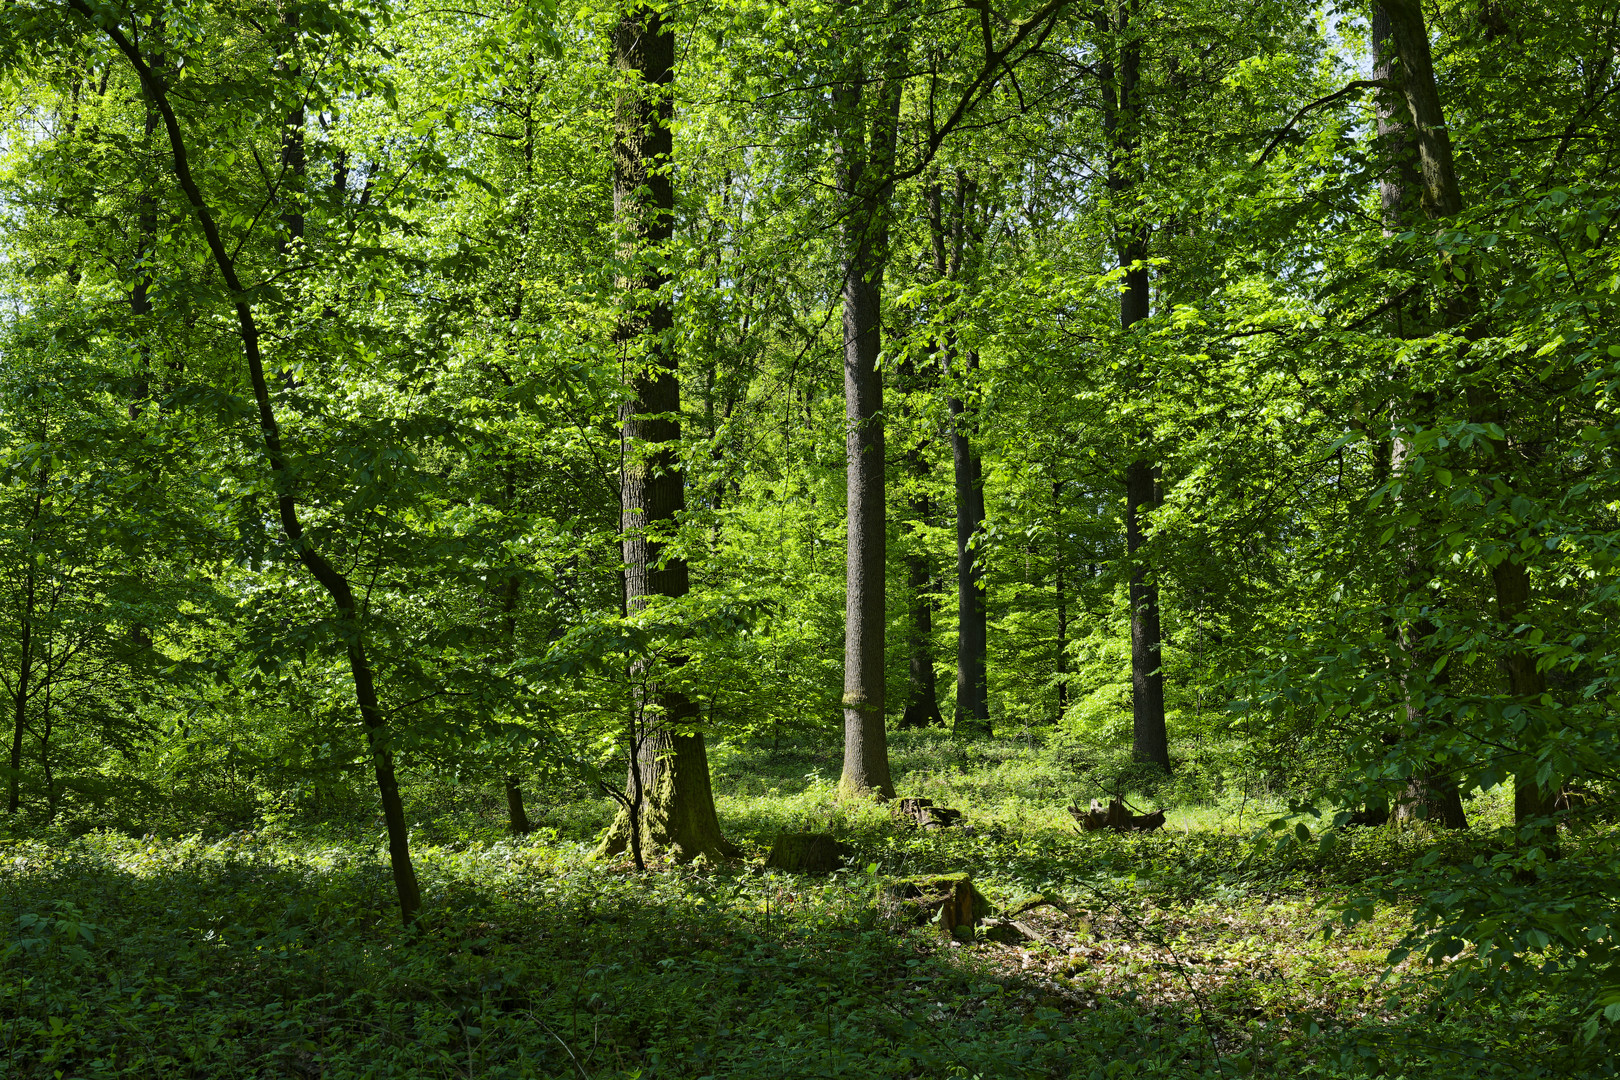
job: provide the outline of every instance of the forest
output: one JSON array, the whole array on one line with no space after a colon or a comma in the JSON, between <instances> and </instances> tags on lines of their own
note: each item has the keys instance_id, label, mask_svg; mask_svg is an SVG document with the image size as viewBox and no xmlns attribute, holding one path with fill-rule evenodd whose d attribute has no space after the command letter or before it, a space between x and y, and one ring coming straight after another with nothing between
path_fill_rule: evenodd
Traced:
<instances>
[{"instance_id":1,"label":"forest","mask_svg":"<svg viewBox=\"0 0 1620 1080\"><path fill-rule=\"evenodd\" d=\"M3 0L0 25L0 1075L22 1078L1368 1078L1605 1077L1620 1068L1620 2L1591 0Z\"/></svg>"}]
</instances>

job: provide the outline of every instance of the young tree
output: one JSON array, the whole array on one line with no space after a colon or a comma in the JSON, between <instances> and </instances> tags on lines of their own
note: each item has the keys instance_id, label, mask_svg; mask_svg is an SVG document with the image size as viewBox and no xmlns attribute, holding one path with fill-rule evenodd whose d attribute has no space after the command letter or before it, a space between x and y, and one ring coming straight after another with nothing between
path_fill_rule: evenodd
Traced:
<instances>
[{"instance_id":1,"label":"young tree","mask_svg":"<svg viewBox=\"0 0 1620 1080\"><path fill-rule=\"evenodd\" d=\"M333 630L346 652L360 718L365 729L388 834L390 857L402 919L412 923L421 905L420 891L410 854L408 832L398 786L387 713L380 700L368 647L366 617L347 574L331 561L305 529L292 462L284 445L267 375L262 337L251 294L238 273L238 257L227 245L216 210L200 184L192 160L207 161L208 150L188 140L174 106L169 81L148 63L135 37L144 21L132 10L94 8L85 0L69 0L69 7L91 31L104 35L139 79L142 94L159 115L166 138L173 175L204 238L209 255L233 309L269 477L275 490L279 524L291 554L328 595L334 614Z\"/></svg>"}]
</instances>

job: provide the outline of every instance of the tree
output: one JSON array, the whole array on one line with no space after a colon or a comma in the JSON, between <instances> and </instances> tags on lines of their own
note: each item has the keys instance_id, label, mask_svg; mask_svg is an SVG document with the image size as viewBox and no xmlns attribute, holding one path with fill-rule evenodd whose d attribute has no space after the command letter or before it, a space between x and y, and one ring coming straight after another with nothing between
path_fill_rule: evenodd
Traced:
<instances>
[{"instance_id":1,"label":"tree","mask_svg":"<svg viewBox=\"0 0 1620 1080\"><path fill-rule=\"evenodd\" d=\"M167 138L173 174L206 241L207 249L234 311L267 467L277 493L275 501L282 532L292 554L328 595L335 614L334 631L346 650L359 715L366 732L388 834L391 865L402 919L413 922L422 902L409 850L408 831L395 773L394 752L389 742L387 713L379 700L373 667L368 652L364 613L347 575L324 554L306 530L268 381L259 326L250 296L238 274L238 260L228 248L216 215L192 168L192 158L207 156L187 141L171 100L169 83L147 63L139 45L121 26L127 20L132 28L141 25L131 11L98 11L83 0L69 0L69 6L90 28L104 35L139 78L141 91L159 115Z\"/></svg>"},{"instance_id":2,"label":"tree","mask_svg":"<svg viewBox=\"0 0 1620 1080\"><path fill-rule=\"evenodd\" d=\"M638 616L658 601L677 601L689 593L688 568L675 536L686 507L684 476L679 462L680 388L668 274L662 263L675 226L671 131L675 33L656 8L642 3L622 12L614 32L614 60L625 81L619 93L614 152L614 204L624 269L618 285L626 294L617 338L629 373L630 395L622 408L622 518L626 614ZM705 742L694 701L643 658L632 664L631 677L637 685L631 736L630 801L602 844L605 854L623 851L639 826L651 846L667 848L678 858L733 856L738 850L721 836L711 789Z\"/></svg>"},{"instance_id":3,"label":"tree","mask_svg":"<svg viewBox=\"0 0 1620 1080\"><path fill-rule=\"evenodd\" d=\"M978 352L961 344L951 311L964 299L964 260L981 258L984 224L973 220L979 215L991 217L988 207L980 208L978 187L958 168L952 200L944 205L938 182L928 185L929 227L935 276L951 290L943 297L947 313L935 345L939 365L957 386L947 399L955 510L957 621L956 730L960 733L991 734L988 688L988 633L981 530L986 515L977 412L965 403L977 389L971 385L978 367Z\"/></svg>"}]
</instances>

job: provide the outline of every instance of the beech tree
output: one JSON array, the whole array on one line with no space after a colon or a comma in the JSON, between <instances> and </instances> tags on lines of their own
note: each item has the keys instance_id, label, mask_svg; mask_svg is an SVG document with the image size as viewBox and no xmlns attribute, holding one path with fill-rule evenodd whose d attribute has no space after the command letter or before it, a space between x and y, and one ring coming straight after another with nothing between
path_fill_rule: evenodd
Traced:
<instances>
[{"instance_id":1,"label":"beech tree","mask_svg":"<svg viewBox=\"0 0 1620 1080\"><path fill-rule=\"evenodd\" d=\"M626 614L640 614L656 601L678 600L689 593L688 569L675 538L686 504L685 481L678 455L680 403L679 366L667 270L662 266L674 228L671 83L674 77L675 32L654 7L640 4L622 12L613 36L615 63L625 81L618 95L614 155L614 215L619 234L624 313L617 334L631 391L622 409L622 514ZM617 854L636 841L630 830L640 827L650 848L667 848L681 858L734 856L737 849L721 836L711 791L705 741L694 702L643 659L635 662L630 673L636 684L628 805L603 843L603 853Z\"/></svg>"}]
</instances>

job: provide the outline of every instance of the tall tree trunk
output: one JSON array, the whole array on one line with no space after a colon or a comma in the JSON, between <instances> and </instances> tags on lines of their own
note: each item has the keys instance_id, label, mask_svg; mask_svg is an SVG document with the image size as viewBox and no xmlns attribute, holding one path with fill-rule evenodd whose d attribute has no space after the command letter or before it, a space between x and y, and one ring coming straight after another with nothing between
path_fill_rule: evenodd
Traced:
<instances>
[{"instance_id":1,"label":"tall tree trunk","mask_svg":"<svg viewBox=\"0 0 1620 1080\"><path fill-rule=\"evenodd\" d=\"M1053 481L1054 514L1054 587L1056 611L1056 642L1054 668L1057 678L1057 722L1062 723L1069 704L1069 683L1067 672L1068 617L1064 554L1064 539L1062 523L1062 481Z\"/></svg>"},{"instance_id":2,"label":"tall tree trunk","mask_svg":"<svg viewBox=\"0 0 1620 1080\"><path fill-rule=\"evenodd\" d=\"M1145 224L1129 219L1134 193L1143 173L1140 138L1143 105L1140 92L1141 47L1135 26L1136 0L1125 0L1094 15L1101 38L1118 40L1117 61L1106 58L1097 66L1103 105L1103 124L1108 146L1107 184L1124 219L1115 224L1115 249L1125 283L1119 299L1120 327L1127 332L1150 314L1150 280L1147 266L1149 230ZM1157 465L1147 457L1138 457L1125 470L1127 555L1131 565L1130 610L1133 728L1133 757L1139 762L1153 764L1167 772L1170 767L1164 705L1160 616L1156 584L1141 552L1146 539L1142 516L1158 505Z\"/></svg>"},{"instance_id":3,"label":"tall tree trunk","mask_svg":"<svg viewBox=\"0 0 1620 1080\"><path fill-rule=\"evenodd\" d=\"M656 599L685 597L690 587L686 561L667 552L685 508L685 480L679 464L680 394L668 276L661 263L674 230L674 195L670 172L674 34L658 9L640 2L622 11L614 36L615 60L624 82L618 96L614 154L614 205L623 271L618 282L624 305L618 332L633 395L620 409L623 469L621 504L626 612L634 616ZM638 840L649 848L666 850L676 859L733 857L738 850L722 837L712 797L705 742L696 705L642 660L632 666L641 720L633 734L635 765L648 798ZM622 811L603 840L601 854L618 854L632 844L630 813Z\"/></svg>"},{"instance_id":4,"label":"tall tree trunk","mask_svg":"<svg viewBox=\"0 0 1620 1080\"><path fill-rule=\"evenodd\" d=\"M953 469L956 546L956 583L958 617L955 728L958 733L990 735L987 678L987 620L981 562L976 556L974 541L984 522L982 470L977 441L979 433L976 410L968 407L970 385L978 366L975 352L958 350L950 320L954 315L947 309L946 327L936 345L941 367L958 385L947 398ZM952 203L946 208L938 182L928 187L929 221L936 277L954 283L945 304L961 299L964 259L970 245L969 220L975 187L962 170L956 172Z\"/></svg>"},{"instance_id":5,"label":"tall tree trunk","mask_svg":"<svg viewBox=\"0 0 1620 1080\"><path fill-rule=\"evenodd\" d=\"M1130 584L1133 729L1133 756L1136 761L1156 765L1166 772L1170 769L1165 713L1163 673L1161 659L1161 630L1157 591L1149 570L1137 557L1145 541L1142 526L1144 511L1158 505L1156 470L1145 460L1136 460L1126 470L1126 505L1127 550L1132 560Z\"/></svg>"},{"instance_id":6,"label":"tall tree trunk","mask_svg":"<svg viewBox=\"0 0 1620 1080\"><path fill-rule=\"evenodd\" d=\"M841 792L893 798L885 725L886 534L885 441L882 376L876 365L880 349L882 283L888 252L889 218L901 82L892 62L886 63L882 78L871 86L872 101L866 100L865 58L853 56L854 75L833 88L838 147L836 168L841 217L844 378L846 406L846 460L847 530L843 766L839 784Z\"/></svg>"},{"instance_id":7,"label":"tall tree trunk","mask_svg":"<svg viewBox=\"0 0 1620 1080\"><path fill-rule=\"evenodd\" d=\"M293 470L284 450L265 375L260 333L252 306L218 228L216 218L197 185L190 166L190 153L168 98L167 87L119 28L99 21L86 0L69 0L69 5L91 25L106 34L138 74L147 100L158 110L168 139L176 178L198 221L214 262L233 303L266 456L275 483L280 522L287 542L305 569L320 584L334 605L336 631L344 646L384 812L394 881L403 921L412 923L421 905L420 891L409 852L407 827L398 790L385 710L381 706L368 653L363 615L347 577L332 564L304 532L294 491Z\"/></svg>"},{"instance_id":8,"label":"tall tree trunk","mask_svg":"<svg viewBox=\"0 0 1620 1080\"><path fill-rule=\"evenodd\" d=\"M7 809L10 815L16 815L20 808L20 785L23 743L26 726L26 709L34 660L33 653L33 633L35 617L37 573L35 551L38 523L43 507L43 500L49 473L41 466L36 481L35 496L29 519L29 541L25 556L26 560L23 603L19 621L19 669L13 697L13 735L9 765Z\"/></svg>"},{"instance_id":9,"label":"tall tree trunk","mask_svg":"<svg viewBox=\"0 0 1620 1080\"><path fill-rule=\"evenodd\" d=\"M906 645L908 665L908 697L899 725L908 729L945 726L938 702L938 690L933 651L933 620L936 604L932 594L933 576L930 557L919 535L915 538L906 556L907 586L912 608ZM912 445L904 453L904 468L914 487L908 501L910 514L919 533L932 521L933 505L925 490L929 469L920 446ZM908 394L935 390L938 384L938 368L933 366L920 374L909 350L902 358L899 367L900 385ZM915 420L908 396L904 409L908 420Z\"/></svg>"},{"instance_id":10,"label":"tall tree trunk","mask_svg":"<svg viewBox=\"0 0 1620 1080\"><path fill-rule=\"evenodd\" d=\"M918 539L906 556L908 592L911 599L911 616L907 644L908 672L908 699L898 726L909 729L945 726L938 702L938 693L932 642L934 602L931 596L932 576L928 554ZM921 525L926 525L932 516L932 502L925 493L919 491L909 499L911 515ZM913 480L920 483L926 473L921 452L914 448L905 455L906 467ZM902 365L911 374L909 361Z\"/></svg>"},{"instance_id":11,"label":"tall tree trunk","mask_svg":"<svg viewBox=\"0 0 1620 1080\"><path fill-rule=\"evenodd\" d=\"M1432 222L1458 215L1463 204L1444 113L1432 64L1427 27L1419 0L1381 0L1393 49L1401 68L1400 88L1410 117L1418 158L1421 207ZM1504 658L1508 693L1526 706L1536 705L1545 692L1545 680L1533 657L1519 643L1513 632L1532 607L1532 591L1528 571L1520 552L1509 549L1492 572L1498 617L1512 640ZM1558 839L1553 828L1535 823L1550 816L1559 785L1558 780L1544 787L1537 782L1536 747L1521 747L1520 756L1528 759L1515 779L1515 819L1524 840L1555 854ZM1501 423L1505 419L1495 387L1481 383L1470 392L1470 410L1477 421ZM1486 440L1511 489L1514 480L1511 447L1506 438ZM1463 323L1466 314L1459 304L1445 313L1453 329Z\"/></svg>"},{"instance_id":12,"label":"tall tree trunk","mask_svg":"<svg viewBox=\"0 0 1620 1080\"><path fill-rule=\"evenodd\" d=\"M1373 5L1372 30L1374 77L1390 84L1377 98L1377 132L1388 148L1390 165L1380 180L1380 197L1385 237L1391 237L1414 224L1415 196L1421 184L1409 117L1399 87L1403 72L1391 46L1389 17L1381 5ZM1423 818L1449 829L1467 828L1467 818L1455 780L1429 762L1413 773L1395 801L1390 821L1395 826ZM1431 619L1417 618L1396 629L1407 732L1435 731L1451 719L1425 715L1426 679L1420 674L1433 668L1434 658L1426 643L1432 640L1436 629ZM1408 549L1406 595L1431 595L1431 574L1414 545ZM1419 299L1394 306L1394 329L1400 337L1419 337L1422 320ZM1390 446L1389 460L1392 470L1400 470L1414 451L1398 422ZM1415 395L1404 402L1417 422L1433 420L1433 395Z\"/></svg>"},{"instance_id":13,"label":"tall tree trunk","mask_svg":"<svg viewBox=\"0 0 1620 1080\"><path fill-rule=\"evenodd\" d=\"M983 526L984 508L981 462L975 446L977 432L976 411L967 408L962 398L953 395L946 400L950 417L956 515L956 547L958 634L955 729L960 734L991 735L987 683L987 618L982 563L975 549L975 539ZM977 368L977 355L970 351L964 355L961 374L965 382Z\"/></svg>"},{"instance_id":14,"label":"tall tree trunk","mask_svg":"<svg viewBox=\"0 0 1620 1080\"><path fill-rule=\"evenodd\" d=\"M25 573L24 603L20 627L20 656L18 674L13 697L13 735L10 758L10 770L8 786L8 813L15 816L20 810L20 784L23 746L26 720L26 706L33 663L32 650L32 637L36 579L32 552L28 552L29 564Z\"/></svg>"}]
</instances>

